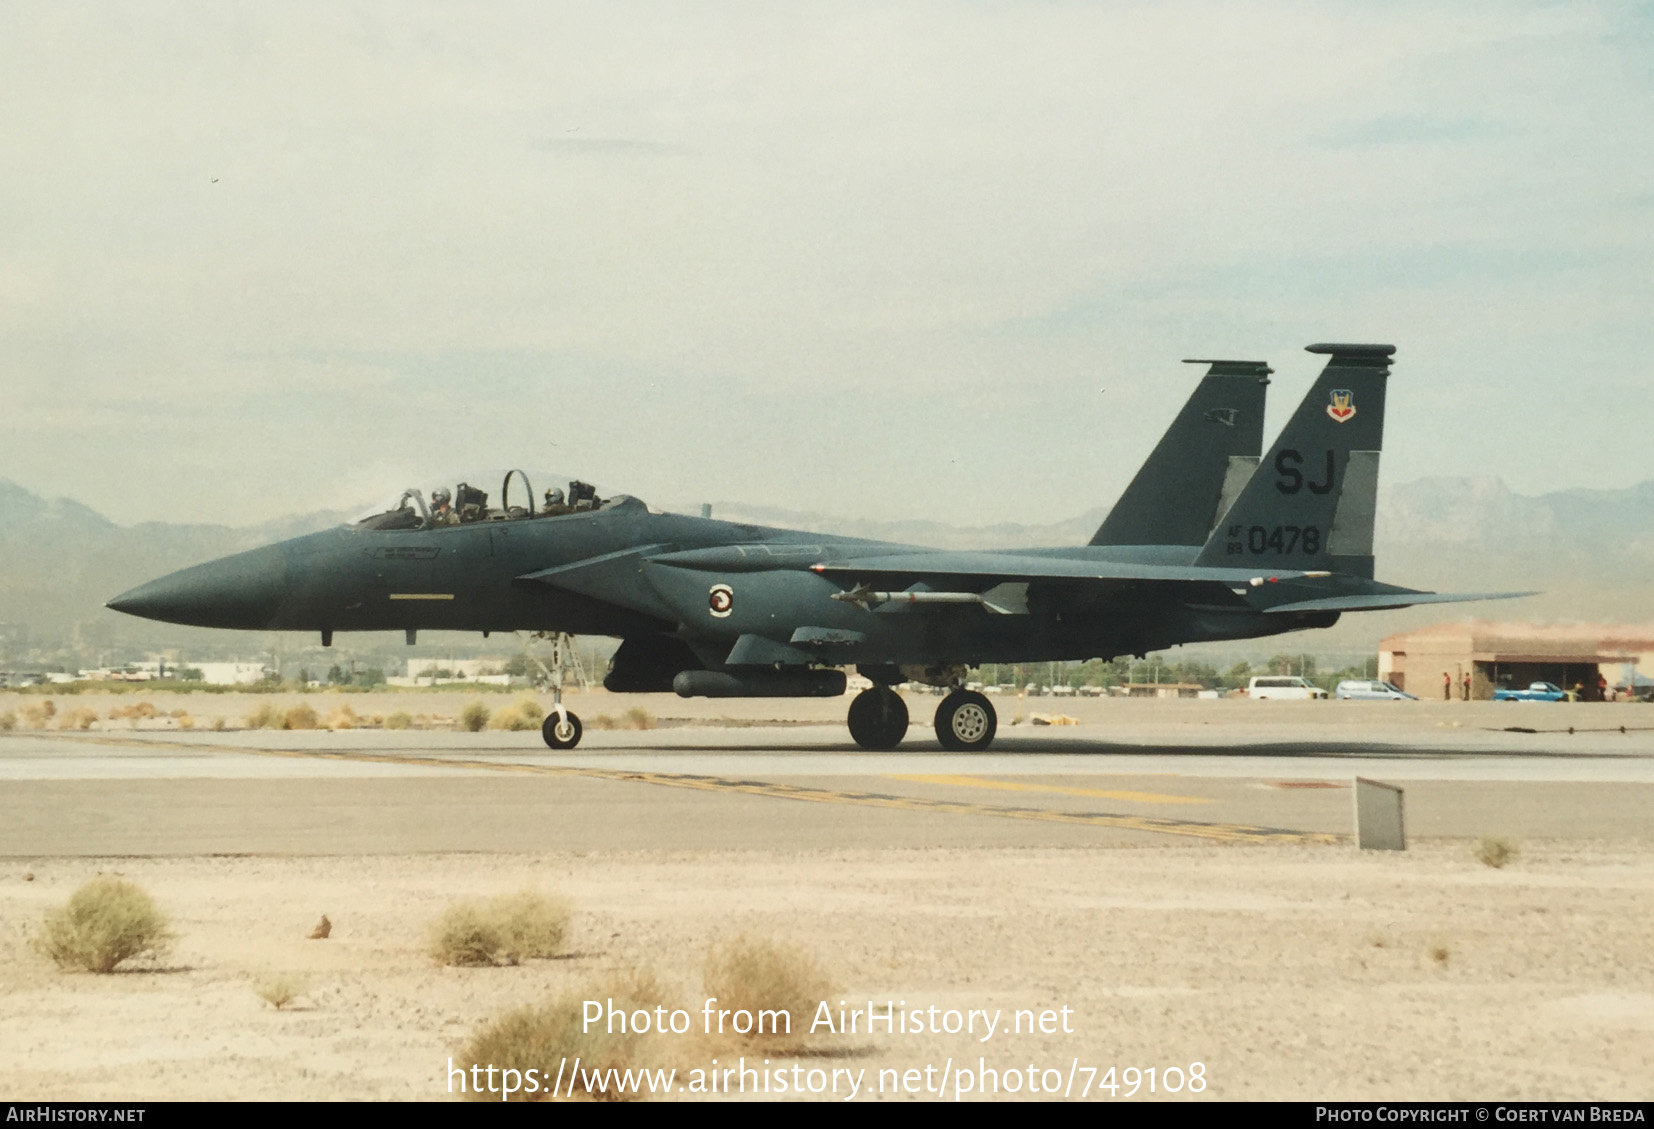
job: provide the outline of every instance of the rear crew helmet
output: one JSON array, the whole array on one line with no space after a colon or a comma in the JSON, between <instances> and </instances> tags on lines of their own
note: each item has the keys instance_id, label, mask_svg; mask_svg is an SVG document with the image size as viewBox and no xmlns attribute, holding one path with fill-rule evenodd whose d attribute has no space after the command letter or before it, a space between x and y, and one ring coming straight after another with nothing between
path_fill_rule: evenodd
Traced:
<instances>
[{"instance_id":1,"label":"rear crew helmet","mask_svg":"<svg viewBox=\"0 0 1654 1129\"><path fill-rule=\"evenodd\" d=\"M432 492L431 499L434 504L439 505L446 505L450 503L451 499L450 492L445 488L439 487Z\"/></svg>"}]
</instances>

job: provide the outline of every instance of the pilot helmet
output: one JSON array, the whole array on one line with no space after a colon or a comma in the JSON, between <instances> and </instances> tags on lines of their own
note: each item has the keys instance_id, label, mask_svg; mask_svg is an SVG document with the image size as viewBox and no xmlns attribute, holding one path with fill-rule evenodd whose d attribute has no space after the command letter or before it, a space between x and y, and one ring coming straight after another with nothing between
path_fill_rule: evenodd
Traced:
<instances>
[{"instance_id":1,"label":"pilot helmet","mask_svg":"<svg viewBox=\"0 0 1654 1129\"><path fill-rule=\"evenodd\" d=\"M545 503L548 505L559 505L564 503L564 492L560 489L556 488L546 489L544 496Z\"/></svg>"},{"instance_id":2,"label":"pilot helmet","mask_svg":"<svg viewBox=\"0 0 1654 1129\"><path fill-rule=\"evenodd\" d=\"M449 505L451 498L450 492L445 488L439 487L432 492L431 499L432 503L439 506Z\"/></svg>"}]
</instances>

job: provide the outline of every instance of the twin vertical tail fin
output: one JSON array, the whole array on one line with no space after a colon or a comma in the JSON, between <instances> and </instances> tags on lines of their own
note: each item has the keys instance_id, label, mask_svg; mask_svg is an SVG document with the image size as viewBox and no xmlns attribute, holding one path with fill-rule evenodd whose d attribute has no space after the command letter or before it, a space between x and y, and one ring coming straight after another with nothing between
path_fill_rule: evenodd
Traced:
<instances>
[{"instance_id":1,"label":"twin vertical tail fin","mask_svg":"<svg viewBox=\"0 0 1654 1129\"><path fill-rule=\"evenodd\" d=\"M1208 372L1092 539L1089 545L1202 545L1223 513L1255 470L1261 448L1265 392L1271 370L1264 362L1212 360L1184 362L1210 364Z\"/></svg>"},{"instance_id":2,"label":"twin vertical tail fin","mask_svg":"<svg viewBox=\"0 0 1654 1129\"><path fill-rule=\"evenodd\" d=\"M1270 569L1325 570L1369 578L1373 577L1373 531L1387 379L1394 346L1362 344L1320 344L1308 346L1308 352L1330 355L1327 365L1255 473L1214 529L1196 561L1199 565Z\"/></svg>"}]
</instances>

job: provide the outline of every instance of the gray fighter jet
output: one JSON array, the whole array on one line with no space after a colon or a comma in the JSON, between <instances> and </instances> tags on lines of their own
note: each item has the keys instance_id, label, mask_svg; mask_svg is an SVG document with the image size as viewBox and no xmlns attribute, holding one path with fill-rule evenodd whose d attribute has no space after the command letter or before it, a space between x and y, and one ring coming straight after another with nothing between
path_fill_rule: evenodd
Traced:
<instances>
[{"instance_id":1,"label":"gray fighter jet","mask_svg":"<svg viewBox=\"0 0 1654 1129\"><path fill-rule=\"evenodd\" d=\"M1259 462L1267 365L1215 360L1187 404L1088 545L1018 551L946 551L657 512L629 495L602 500L582 482L537 508L525 475L508 473L495 509L482 491L463 485L434 509L413 489L390 510L350 526L306 536L172 573L110 600L113 610L170 622L222 628L317 631L328 646L335 631L403 630L411 643L418 630L543 631L606 635L622 639L604 684L611 691L726 697L836 696L845 693L847 665L874 683L848 706L849 733L865 749L891 750L907 735L909 711L892 686L909 681L949 688L933 719L937 738L948 750L981 751L994 739L997 716L988 698L962 688L967 666L1146 654L1178 644L1258 637L1330 625L1346 612L1522 594L1437 595L1374 581L1372 537L1391 345L1317 344L1329 362L1267 455ZM559 704L542 730L548 746L569 749L580 740L580 720ZM510 504L514 479L522 483L526 504Z\"/></svg>"}]
</instances>

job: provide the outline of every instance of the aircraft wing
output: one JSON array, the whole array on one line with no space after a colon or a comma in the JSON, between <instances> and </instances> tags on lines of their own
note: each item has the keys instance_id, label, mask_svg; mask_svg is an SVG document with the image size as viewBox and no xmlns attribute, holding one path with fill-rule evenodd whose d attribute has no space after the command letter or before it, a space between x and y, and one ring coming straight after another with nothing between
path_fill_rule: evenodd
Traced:
<instances>
[{"instance_id":1,"label":"aircraft wing","mask_svg":"<svg viewBox=\"0 0 1654 1129\"><path fill-rule=\"evenodd\" d=\"M1349 576L1331 576L1323 571L1281 569L1264 573L1250 569L1041 557L988 553L913 553L818 564L811 569L829 578L841 578L861 585L953 582L962 588L976 589L1020 582L1092 582L1221 585L1247 597L1254 609L1275 614L1389 610L1419 605L1523 597L1534 592L1440 593L1414 590Z\"/></svg>"},{"instance_id":2,"label":"aircraft wing","mask_svg":"<svg viewBox=\"0 0 1654 1129\"><path fill-rule=\"evenodd\" d=\"M1060 557L1040 557L983 552L919 552L812 564L810 569L818 574L861 582L884 579L909 581L948 578L967 584L987 584L1011 581L1145 581L1211 583L1233 586L1316 577L1326 573L1286 569L1263 572L1252 569L1110 561Z\"/></svg>"}]
</instances>

